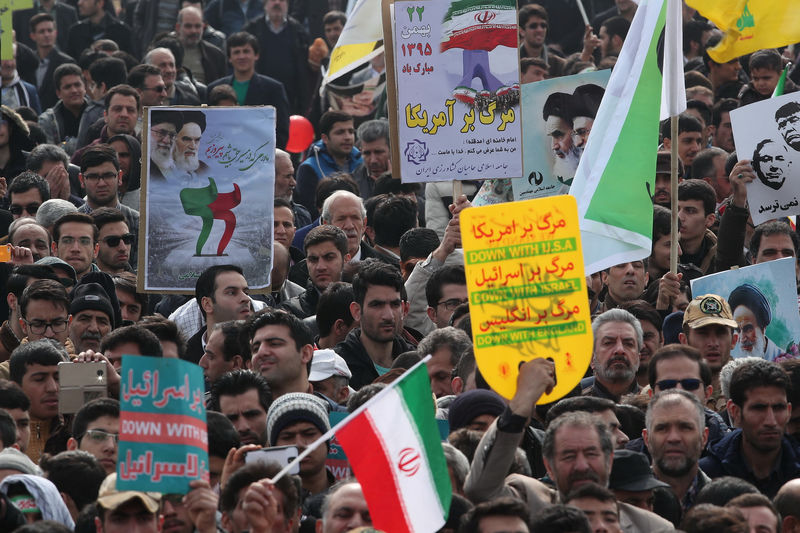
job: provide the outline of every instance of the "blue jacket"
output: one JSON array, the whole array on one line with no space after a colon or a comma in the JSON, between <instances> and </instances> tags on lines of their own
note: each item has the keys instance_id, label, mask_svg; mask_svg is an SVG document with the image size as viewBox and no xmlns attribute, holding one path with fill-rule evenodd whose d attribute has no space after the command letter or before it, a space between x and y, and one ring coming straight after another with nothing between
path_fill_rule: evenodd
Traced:
<instances>
[{"instance_id":1,"label":"blue jacket","mask_svg":"<svg viewBox=\"0 0 800 533\"><path fill-rule=\"evenodd\" d=\"M767 479L756 479L750 467L746 464L741 449L742 430L738 429L729 433L715 444L711 446L708 454L700 460L699 466L708 476L714 479L724 476L733 476L746 480L758 488L763 494L772 499L785 482L800 476L800 465L794 441L787 436L783 435L780 463L775 466Z\"/></svg>"},{"instance_id":2,"label":"blue jacket","mask_svg":"<svg viewBox=\"0 0 800 533\"><path fill-rule=\"evenodd\" d=\"M308 209L312 216L317 218L318 214L315 203L315 195L318 182L323 178L336 172L346 172L351 174L362 162L360 151L356 148L352 148L347 161L347 168L339 168L323 141L319 140L312 145L309 155L298 168L296 182L295 200Z\"/></svg>"},{"instance_id":3,"label":"blue jacket","mask_svg":"<svg viewBox=\"0 0 800 533\"><path fill-rule=\"evenodd\" d=\"M246 12L242 10L239 0L213 0L206 4L204 12L205 23L206 22L218 30L222 31L227 36L240 31L245 25L250 20L257 17L265 17L264 11L263 2L256 0L248 0L246 8ZM262 50L261 53L267 53L267 51Z\"/></svg>"}]
</instances>

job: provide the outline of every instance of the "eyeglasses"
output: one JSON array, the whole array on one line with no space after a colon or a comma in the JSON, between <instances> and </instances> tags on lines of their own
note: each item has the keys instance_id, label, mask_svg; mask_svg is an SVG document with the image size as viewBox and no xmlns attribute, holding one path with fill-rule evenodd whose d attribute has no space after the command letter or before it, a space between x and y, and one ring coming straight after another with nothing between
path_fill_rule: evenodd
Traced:
<instances>
[{"instance_id":1,"label":"eyeglasses","mask_svg":"<svg viewBox=\"0 0 800 533\"><path fill-rule=\"evenodd\" d=\"M88 429L84 435L84 436L89 438L93 442L97 444L103 443L109 438L113 438L114 444L118 444L119 440L119 433L112 433L99 429Z\"/></svg>"},{"instance_id":2,"label":"eyeglasses","mask_svg":"<svg viewBox=\"0 0 800 533\"><path fill-rule=\"evenodd\" d=\"M74 244L77 241L82 246L87 247L92 246L93 242L92 238L88 237L81 237L77 239L71 236L64 236L59 239L59 244L67 246Z\"/></svg>"},{"instance_id":3,"label":"eyeglasses","mask_svg":"<svg viewBox=\"0 0 800 533\"><path fill-rule=\"evenodd\" d=\"M85 181L95 182L100 180L107 181L111 181L117 177L119 173L113 172L107 172L102 174L93 173L89 174L84 174L83 176Z\"/></svg>"},{"instance_id":4,"label":"eyeglasses","mask_svg":"<svg viewBox=\"0 0 800 533\"><path fill-rule=\"evenodd\" d=\"M528 30L529 29L536 29L541 28L546 30L548 28L548 24L543 22L539 23L535 22L532 22L526 26Z\"/></svg>"},{"instance_id":5,"label":"eyeglasses","mask_svg":"<svg viewBox=\"0 0 800 533\"><path fill-rule=\"evenodd\" d=\"M32 333L38 335L43 335L48 327L52 330L53 333L60 333L66 331L68 324L68 319L57 319L50 322L39 320L34 320L30 321L23 319Z\"/></svg>"},{"instance_id":6,"label":"eyeglasses","mask_svg":"<svg viewBox=\"0 0 800 533\"><path fill-rule=\"evenodd\" d=\"M134 236L131 232L123 235L113 235L104 237L102 240L108 246L113 248L119 246L121 240L125 245L131 245L134 240Z\"/></svg>"},{"instance_id":7,"label":"eyeglasses","mask_svg":"<svg viewBox=\"0 0 800 533\"><path fill-rule=\"evenodd\" d=\"M35 215L41 205L40 203L34 203L36 202L23 206L16 204L12 204L9 209L12 214L16 216L21 215L24 211L31 215Z\"/></svg>"},{"instance_id":8,"label":"eyeglasses","mask_svg":"<svg viewBox=\"0 0 800 533\"><path fill-rule=\"evenodd\" d=\"M156 135L160 139L167 137L169 137L170 141L174 141L177 136L177 132L171 132L167 130L161 129L150 128L150 131Z\"/></svg>"},{"instance_id":9,"label":"eyeglasses","mask_svg":"<svg viewBox=\"0 0 800 533\"><path fill-rule=\"evenodd\" d=\"M655 384L661 391L676 388L679 383L681 388L687 391L693 391L698 389L702 384L701 379L691 378L678 380L676 379L667 379L656 382Z\"/></svg>"},{"instance_id":10,"label":"eyeglasses","mask_svg":"<svg viewBox=\"0 0 800 533\"><path fill-rule=\"evenodd\" d=\"M455 298L451 298L453 299L444 300L437 303L437 305L444 305L447 310L451 311L458 307L458 306L462 304L466 304L470 301L467 298L463 299Z\"/></svg>"},{"instance_id":11,"label":"eyeglasses","mask_svg":"<svg viewBox=\"0 0 800 533\"><path fill-rule=\"evenodd\" d=\"M145 87L141 90L148 90L160 93L166 93L168 88L164 85L160 85L151 88L147 87Z\"/></svg>"}]
</instances>

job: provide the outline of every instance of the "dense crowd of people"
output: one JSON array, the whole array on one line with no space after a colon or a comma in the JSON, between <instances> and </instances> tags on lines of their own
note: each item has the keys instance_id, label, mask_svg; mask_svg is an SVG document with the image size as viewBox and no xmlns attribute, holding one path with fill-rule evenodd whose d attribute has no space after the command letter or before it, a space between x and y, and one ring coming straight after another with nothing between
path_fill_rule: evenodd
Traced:
<instances>
[{"instance_id":1,"label":"dense crowd of people","mask_svg":"<svg viewBox=\"0 0 800 533\"><path fill-rule=\"evenodd\" d=\"M758 287L743 285L727 298L713 294L692 295L688 280L734 267L798 256L798 233L785 219L754 226L749 217L746 183L770 179L769 163L736 156L729 112L770 97L786 64L795 60L796 47L756 52L720 65L707 54L723 34L684 4L683 27L687 111L679 116L677 140L663 124L656 165L652 179L653 223L652 254L587 277L594 343L588 375L567 396L550 404L536 405L556 384L550 353L521 365L515 394L509 401L491 390L476 364L459 223L461 211L481 202L482 182L462 182L464 195L455 196L449 183L405 184L391 175L390 134L385 98L363 117L334 108L320 81L348 17L344 1L260 0L34 0L33 7L13 11L14 55L0 64L0 232L12 256L0 268L5 295L0 308L0 530L21 532L206 532L371 531L372 518L359 480L325 466L330 444L316 448L299 464L299 474L269 482L279 469L275 463L245 463L246 454L264 447L295 445L302 451L331 428L331 413L354 411L425 356L437 417L448 429L443 445L453 496L444 532L791 532L800 528L800 419L792 410L800 393L800 367L793 347L778 346L764 334L772 314ZM192 296L137 292L140 193L145 176L167 177L192 162L205 122L186 111L179 121L153 110L148 131L142 131L142 113L147 106L215 106L272 105L276 110L273 258L271 293L252 295L236 257L200 273ZM187 495L118 490L121 354L182 359L202 367L206 385L209 479L192 481ZM633 0L583 0L590 25L569 2L547 0L518 9L521 83L613 67L636 11ZM104 362L108 384L107 397L88 402L72 415L59 412L58 364ZM681 177L677 201L680 231L678 272L670 272L670 147L677 142ZM553 153L581 150L591 132L591 116L579 124L564 115ZM287 153L291 114L310 119L318 138L303 155ZM380 56L337 82L340 86L384 72ZM800 108L788 111L781 131L788 144L800 138L792 129ZM790 67L784 91L793 92L800 70ZM151 149L150 162L141 158L144 135ZM750 357L732 358L735 347Z\"/></svg>"}]
</instances>

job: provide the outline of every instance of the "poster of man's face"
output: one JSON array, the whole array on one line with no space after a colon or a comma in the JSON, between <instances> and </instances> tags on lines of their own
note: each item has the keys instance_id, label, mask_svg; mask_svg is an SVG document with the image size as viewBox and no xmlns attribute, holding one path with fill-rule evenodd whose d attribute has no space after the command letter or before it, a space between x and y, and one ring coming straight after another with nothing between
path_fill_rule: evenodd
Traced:
<instances>
[{"instance_id":1,"label":"poster of man's face","mask_svg":"<svg viewBox=\"0 0 800 533\"><path fill-rule=\"evenodd\" d=\"M797 311L797 299L794 282L794 258L786 258L701 277L691 282L692 294L717 294L727 299L738 326L738 341L731 351L733 358L752 356L759 357L772 361L796 357L797 342L800 337L800 316Z\"/></svg>"},{"instance_id":2,"label":"poster of man's face","mask_svg":"<svg viewBox=\"0 0 800 533\"><path fill-rule=\"evenodd\" d=\"M747 185L748 202L754 224L781 217L800 214L800 178L797 174L800 169L800 93L792 93L761 101L731 111L730 115L737 152L740 159L751 159L752 166L758 179Z\"/></svg>"},{"instance_id":3,"label":"poster of man's face","mask_svg":"<svg viewBox=\"0 0 800 533\"><path fill-rule=\"evenodd\" d=\"M524 84L521 87L523 112L526 118L523 122L523 178L512 180L515 199L527 199L567 193L573 179L590 134L594 120L610 76L610 71L604 70Z\"/></svg>"}]
</instances>

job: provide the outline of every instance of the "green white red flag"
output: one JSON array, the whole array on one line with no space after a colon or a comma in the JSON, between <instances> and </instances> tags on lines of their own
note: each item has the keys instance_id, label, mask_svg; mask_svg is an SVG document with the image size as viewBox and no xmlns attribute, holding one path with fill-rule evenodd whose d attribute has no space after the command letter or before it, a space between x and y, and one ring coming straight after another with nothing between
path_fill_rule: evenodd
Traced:
<instances>
[{"instance_id":1,"label":"green white red flag","mask_svg":"<svg viewBox=\"0 0 800 533\"><path fill-rule=\"evenodd\" d=\"M448 515L452 492L448 471L435 418L435 408L425 365L420 362L389 387L381 392L333 429L362 488L375 528L390 533L436 531L443 526Z\"/></svg>"}]
</instances>

